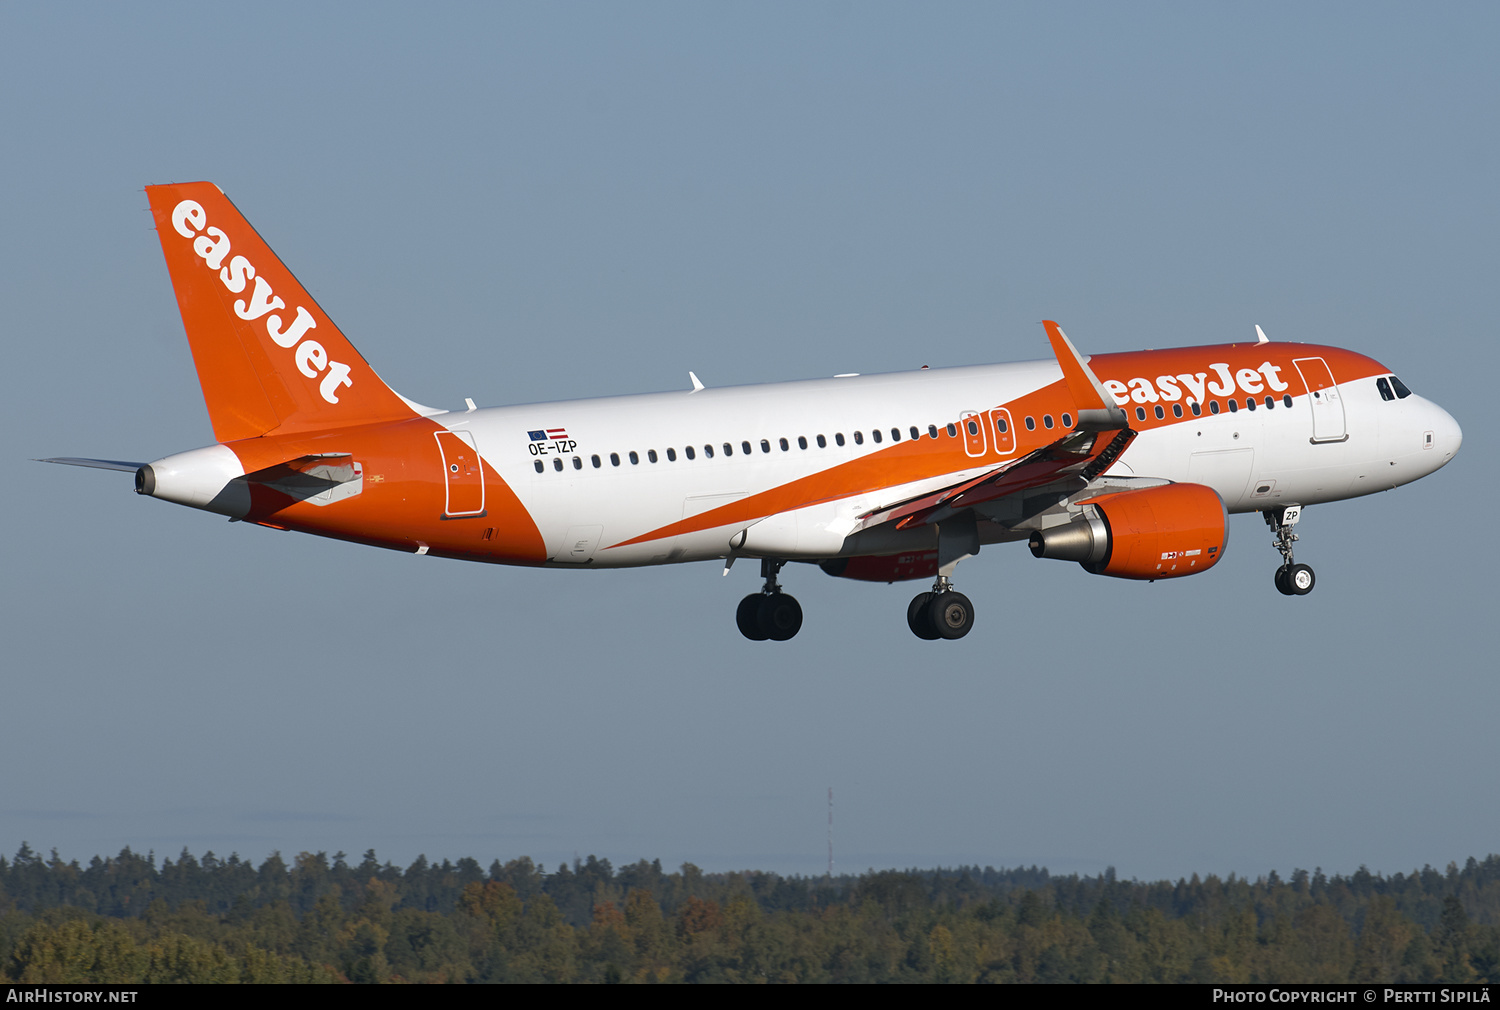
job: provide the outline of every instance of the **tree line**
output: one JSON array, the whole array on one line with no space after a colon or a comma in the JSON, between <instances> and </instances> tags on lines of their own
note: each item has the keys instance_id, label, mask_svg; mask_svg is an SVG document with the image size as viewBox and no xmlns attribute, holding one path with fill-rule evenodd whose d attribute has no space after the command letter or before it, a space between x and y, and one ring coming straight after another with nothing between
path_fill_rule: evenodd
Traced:
<instances>
[{"instance_id":1,"label":"tree line","mask_svg":"<svg viewBox=\"0 0 1500 1010\"><path fill-rule=\"evenodd\" d=\"M546 871L527 857L483 867L471 858L398 867L369 851L356 863L343 854L301 853L289 863L276 853L262 862L182 852L175 860L129 850L82 865L23 846L11 860L0 856L0 982L1219 982L1500 982L1500 855L1385 877L1363 869L1344 877L1297 870L1288 878L1206 877L1154 882L1050 873L1042 868L967 867L807 877L760 872L708 873L689 863L672 872L645 860L617 868L593 856Z\"/></svg>"}]
</instances>

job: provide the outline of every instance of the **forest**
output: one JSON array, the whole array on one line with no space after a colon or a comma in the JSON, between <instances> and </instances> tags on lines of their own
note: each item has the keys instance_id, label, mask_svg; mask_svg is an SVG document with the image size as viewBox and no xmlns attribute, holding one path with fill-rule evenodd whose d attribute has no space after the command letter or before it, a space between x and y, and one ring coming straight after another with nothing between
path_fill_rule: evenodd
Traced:
<instances>
[{"instance_id":1,"label":"forest","mask_svg":"<svg viewBox=\"0 0 1500 1010\"><path fill-rule=\"evenodd\" d=\"M689 863L669 873L656 860L620 866L592 856L548 870L525 857L483 867L473 859L381 863L372 850L354 863L345 854L301 853L289 862L276 852L262 862L183 852L175 859L124 851L83 865L23 845L13 858L0 857L0 981L19 983L167 983L801 982L1098 983L1500 982L1500 856L1385 876L1359 870L1345 877L1297 869L1289 878L1196 877L1169 882L1051 874L1044 868L893 869L815 878L760 872L708 873Z\"/></svg>"}]
</instances>

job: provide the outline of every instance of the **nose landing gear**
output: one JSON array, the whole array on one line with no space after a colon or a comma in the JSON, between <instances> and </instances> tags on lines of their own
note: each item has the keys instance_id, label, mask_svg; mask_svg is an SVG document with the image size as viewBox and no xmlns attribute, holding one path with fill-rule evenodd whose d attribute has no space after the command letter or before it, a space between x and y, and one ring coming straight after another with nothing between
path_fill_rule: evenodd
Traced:
<instances>
[{"instance_id":1,"label":"nose landing gear","mask_svg":"<svg viewBox=\"0 0 1500 1010\"><path fill-rule=\"evenodd\" d=\"M1283 557L1283 563L1275 572L1274 583L1278 591L1285 595L1305 595L1311 592L1315 585L1315 574L1309 565L1295 563L1293 555L1293 545L1299 538L1292 530L1300 518L1301 505L1288 505L1266 510L1262 513L1266 524L1274 533L1273 545Z\"/></svg>"},{"instance_id":2,"label":"nose landing gear","mask_svg":"<svg viewBox=\"0 0 1500 1010\"><path fill-rule=\"evenodd\" d=\"M762 559L761 572L765 582L761 591L745 597L737 608L736 621L741 633L751 641L785 641L795 636L801 628L803 617L800 605L794 597L783 592L777 581L777 575L786 562L780 560Z\"/></svg>"}]
</instances>

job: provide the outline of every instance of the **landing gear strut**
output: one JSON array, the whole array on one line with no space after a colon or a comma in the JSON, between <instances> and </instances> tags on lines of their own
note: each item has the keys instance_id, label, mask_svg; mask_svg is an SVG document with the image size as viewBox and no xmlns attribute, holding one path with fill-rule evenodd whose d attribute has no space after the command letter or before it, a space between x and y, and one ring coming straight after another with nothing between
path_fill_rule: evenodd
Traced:
<instances>
[{"instance_id":1,"label":"landing gear strut","mask_svg":"<svg viewBox=\"0 0 1500 1010\"><path fill-rule=\"evenodd\" d=\"M803 617L800 605L794 597L783 592L777 581L777 575L786 562L780 560L762 559L760 572L765 581L761 591L745 597L737 607L736 620L740 631L748 639L755 641L785 641L795 636L801 628Z\"/></svg>"},{"instance_id":2,"label":"landing gear strut","mask_svg":"<svg viewBox=\"0 0 1500 1010\"><path fill-rule=\"evenodd\" d=\"M1288 505L1263 511L1264 520L1274 534L1273 545L1283 557L1283 564L1276 570L1274 581L1277 590L1284 595L1305 595L1311 592L1315 585L1315 574L1310 566L1295 563L1293 555L1293 545L1299 538L1292 530L1300 518L1301 505Z\"/></svg>"},{"instance_id":3,"label":"landing gear strut","mask_svg":"<svg viewBox=\"0 0 1500 1010\"><path fill-rule=\"evenodd\" d=\"M948 639L954 640L964 637L972 628L974 621L974 610L971 601L964 595L952 589L948 577L939 575L931 592L918 594L909 604L907 617L909 627L917 637L926 640Z\"/></svg>"}]
</instances>

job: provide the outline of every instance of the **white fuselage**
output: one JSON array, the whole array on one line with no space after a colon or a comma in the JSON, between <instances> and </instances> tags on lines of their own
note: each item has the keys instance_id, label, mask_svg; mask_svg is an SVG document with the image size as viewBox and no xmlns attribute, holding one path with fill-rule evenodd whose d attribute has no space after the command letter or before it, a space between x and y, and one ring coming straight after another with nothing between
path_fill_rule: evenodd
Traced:
<instances>
[{"instance_id":1,"label":"white fuselage","mask_svg":"<svg viewBox=\"0 0 1500 1010\"><path fill-rule=\"evenodd\" d=\"M1062 434L1061 427L1024 433L1022 418L1013 407L1015 432L1032 440L997 446L992 426L982 423L978 452L958 452L964 438L947 434L952 420L1018 401L1058 382L1062 374L1053 360L933 370L482 409L434 418L451 430L469 433L482 456L510 486L539 525L550 564L624 566L727 557L744 520L667 533L682 520L822 473L910 441L912 429L944 453L944 464L915 480L891 484L859 479L835 488L827 500L800 505L817 513L803 528L825 531L776 554L811 558L902 549L843 539L858 515L986 471ZM1461 438L1458 426L1442 408L1415 395L1384 401L1369 376L1338 386L1342 428L1316 441L1309 395L1297 385L1290 408L1278 397L1272 407L1208 413L1153 425L1150 413L1132 446L1107 473L1205 484L1216 490L1232 513L1269 508L1279 503L1317 504L1393 488L1428 474L1453 457ZM1112 379L1109 358L1095 359L1102 380ZM666 535L629 544L652 530ZM535 431L558 433L562 437L530 438Z\"/></svg>"}]
</instances>

